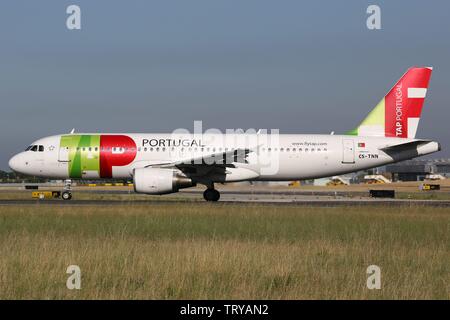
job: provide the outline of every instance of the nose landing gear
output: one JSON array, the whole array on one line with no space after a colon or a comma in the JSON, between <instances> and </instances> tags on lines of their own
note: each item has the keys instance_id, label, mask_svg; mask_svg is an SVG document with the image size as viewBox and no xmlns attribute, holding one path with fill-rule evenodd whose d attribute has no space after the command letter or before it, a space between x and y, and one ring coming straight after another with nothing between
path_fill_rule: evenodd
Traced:
<instances>
[{"instance_id":1,"label":"nose landing gear","mask_svg":"<svg viewBox=\"0 0 450 320\"><path fill-rule=\"evenodd\" d=\"M63 191L61 195L62 199L65 200L69 200L73 197L72 196L71 192L67 191Z\"/></svg>"},{"instance_id":2,"label":"nose landing gear","mask_svg":"<svg viewBox=\"0 0 450 320\"><path fill-rule=\"evenodd\" d=\"M63 200L68 200L72 199L71 186L72 181L70 180L65 180L65 184L61 196Z\"/></svg>"},{"instance_id":3,"label":"nose landing gear","mask_svg":"<svg viewBox=\"0 0 450 320\"><path fill-rule=\"evenodd\" d=\"M204 191L203 196L206 201L208 201L217 202L220 198L220 192L213 188L208 188Z\"/></svg>"}]
</instances>

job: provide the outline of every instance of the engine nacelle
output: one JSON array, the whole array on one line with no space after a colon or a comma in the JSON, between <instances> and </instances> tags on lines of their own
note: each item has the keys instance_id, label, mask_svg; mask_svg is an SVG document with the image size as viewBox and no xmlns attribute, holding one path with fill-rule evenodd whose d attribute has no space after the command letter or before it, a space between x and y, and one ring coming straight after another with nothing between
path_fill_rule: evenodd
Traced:
<instances>
[{"instance_id":1,"label":"engine nacelle","mask_svg":"<svg viewBox=\"0 0 450 320\"><path fill-rule=\"evenodd\" d=\"M180 172L172 169L152 168L139 168L134 170L133 179L135 192L139 193L152 194L158 195L163 194L178 192L179 189L191 187L195 185L190 178L185 176Z\"/></svg>"}]
</instances>

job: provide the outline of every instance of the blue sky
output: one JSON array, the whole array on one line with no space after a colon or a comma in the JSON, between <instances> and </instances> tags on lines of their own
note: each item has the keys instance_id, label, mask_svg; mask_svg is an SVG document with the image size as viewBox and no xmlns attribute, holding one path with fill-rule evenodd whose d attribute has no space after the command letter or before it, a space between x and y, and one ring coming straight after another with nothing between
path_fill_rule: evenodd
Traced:
<instances>
[{"instance_id":1,"label":"blue sky","mask_svg":"<svg viewBox=\"0 0 450 320\"><path fill-rule=\"evenodd\" d=\"M192 129L194 120L202 120L205 128L279 128L282 133L315 133L344 132L358 124L402 74L411 65L430 65L435 68L418 132L419 137L440 140L444 150L437 157L450 157L450 138L448 134L450 74L450 1L304 1L231 0L85 1L33 1L9 0L0 2L0 146L0 169L7 169L8 158L39 137L68 132L75 127L78 132L170 132L178 127ZM66 7L71 4L80 5L82 13L82 30L70 32L66 27ZM382 30L371 31L366 28L366 8L370 3L381 6Z\"/></svg>"}]
</instances>

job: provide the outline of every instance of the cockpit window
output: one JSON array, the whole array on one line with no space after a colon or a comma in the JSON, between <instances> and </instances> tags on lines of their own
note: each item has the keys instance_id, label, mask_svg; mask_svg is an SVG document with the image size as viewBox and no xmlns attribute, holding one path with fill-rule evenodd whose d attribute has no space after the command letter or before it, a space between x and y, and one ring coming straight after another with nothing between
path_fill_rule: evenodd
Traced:
<instances>
[{"instance_id":1,"label":"cockpit window","mask_svg":"<svg viewBox=\"0 0 450 320\"><path fill-rule=\"evenodd\" d=\"M32 145L28 147L27 148L25 151L40 152L44 152L44 146L42 145Z\"/></svg>"}]
</instances>

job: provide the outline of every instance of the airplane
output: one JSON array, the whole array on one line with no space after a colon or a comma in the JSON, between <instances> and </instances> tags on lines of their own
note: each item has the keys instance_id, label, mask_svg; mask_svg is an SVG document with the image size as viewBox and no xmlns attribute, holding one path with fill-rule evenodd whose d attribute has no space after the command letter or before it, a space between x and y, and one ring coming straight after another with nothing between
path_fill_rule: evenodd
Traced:
<instances>
[{"instance_id":1,"label":"airplane","mask_svg":"<svg viewBox=\"0 0 450 320\"><path fill-rule=\"evenodd\" d=\"M69 201L72 197L71 183L73 179L132 179L135 192L160 195L171 193L200 184L206 187L203 196L206 201L218 201L221 195L214 186L218 183L245 181L283 181L311 179L339 175L380 166L433 153L441 150L440 144L435 141L415 138L433 67L412 67L405 73L358 126L342 135L328 134L263 134L259 132L245 133L171 133L167 134L151 133L147 134L117 133L71 133L46 137L38 140L10 159L9 166L13 171L27 175L56 179L66 179L66 184L61 194L62 199Z\"/></svg>"}]
</instances>

